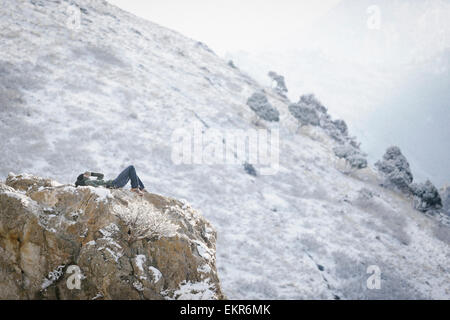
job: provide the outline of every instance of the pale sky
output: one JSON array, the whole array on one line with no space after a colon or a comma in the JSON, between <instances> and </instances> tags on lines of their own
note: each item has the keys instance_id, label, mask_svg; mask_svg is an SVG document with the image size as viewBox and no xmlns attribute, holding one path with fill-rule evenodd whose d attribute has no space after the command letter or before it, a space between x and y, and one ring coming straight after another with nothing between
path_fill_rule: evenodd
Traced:
<instances>
[{"instance_id":1,"label":"pale sky","mask_svg":"<svg viewBox=\"0 0 450 320\"><path fill-rule=\"evenodd\" d=\"M274 46L286 46L301 35L316 20L325 14L342 0L227 0L152 0L148 1L136 0L107 0L111 3L127 11L161 25L177 31L188 37L204 42L220 55L230 52L242 50L247 51L258 51L267 49Z\"/></svg>"}]
</instances>

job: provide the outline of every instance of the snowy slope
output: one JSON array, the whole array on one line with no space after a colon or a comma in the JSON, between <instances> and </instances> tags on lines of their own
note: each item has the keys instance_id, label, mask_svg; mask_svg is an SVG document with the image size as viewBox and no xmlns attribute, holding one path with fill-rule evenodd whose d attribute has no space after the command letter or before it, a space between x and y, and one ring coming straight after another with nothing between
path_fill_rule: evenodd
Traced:
<instances>
[{"instance_id":1,"label":"snowy slope","mask_svg":"<svg viewBox=\"0 0 450 320\"><path fill-rule=\"evenodd\" d=\"M112 179L126 165L133 164L149 190L169 196L186 199L216 227L218 232L217 263L223 289L228 298L269 299L398 298L450 298L449 251L449 229L411 208L411 201L403 196L379 187L380 178L371 168L344 175L331 149L336 145L321 129L298 128L297 121L289 114L286 102L267 89L269 101L280 111L280 124L260 121L246 104L247 98L262 86L245 74L229 66L204 45L165 28L143 20L101 1L73 1L81 9L81 27L76 30L66 27L73 14L66 1L28 1L0 0L2 7L0 53L0 176L6 176L9 171L32 173L70 183L84 170L100 171ZM275 175L250 176L241 165L175 165L171 159L173 131L196 123L205 131L261 128L280 129L280 171ZM369 265L377 265L381 271L381 290L369 290L366 285Z\"/></svg>"},{"instance_id":2,"label":"snowy slope","mask_svg":"<svg viewBox=\"0 0 450 320\"><path fill-rule=\"evenodd\" d=\"M450 181L450 168L447 164L450 160L449 148L444 147L450 138L449 126L450 116L448 103L450 96L448 89L450 78L450 0L343 0L306 31L299 31L297 37L292 37L291 44L287 41L278 47L274 46L260 52L232 52L227 57L262 83L268 82L267 72L272 69L285 76L291 99L297 99L300 94L314 92L335 116L346 119L353 133L357 135L370 157L371 163L379 160L389 145L399 145L411 164L413 172L418 181L432 180L439 188ZM380 12L380 22L379 29L368 28L374 5Z\"/></svg>"}]
</instances>

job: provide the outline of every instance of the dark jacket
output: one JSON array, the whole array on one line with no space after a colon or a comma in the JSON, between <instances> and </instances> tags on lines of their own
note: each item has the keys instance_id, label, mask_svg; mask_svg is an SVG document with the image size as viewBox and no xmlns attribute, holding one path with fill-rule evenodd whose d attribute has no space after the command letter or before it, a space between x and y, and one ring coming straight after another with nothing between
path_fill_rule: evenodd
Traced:
<instances>
[{"instance_id":1,"label":"dark jacket","mask_svg":"<svg viewBox=\"0 0 450 320\"><path fill-rule=\"evenodd\" d=\"M104 176L102 173L97 173L91 172L90 175L97 178L96 180L92 180L87 177L84 176L84 174L80 174L77 178L77 180L75 183L75 187L82 186L89 186L96 187L103 186L108 188L112 188L114 187L113 182L113 180L103 180Z\"/></svg>"}]
</instances>

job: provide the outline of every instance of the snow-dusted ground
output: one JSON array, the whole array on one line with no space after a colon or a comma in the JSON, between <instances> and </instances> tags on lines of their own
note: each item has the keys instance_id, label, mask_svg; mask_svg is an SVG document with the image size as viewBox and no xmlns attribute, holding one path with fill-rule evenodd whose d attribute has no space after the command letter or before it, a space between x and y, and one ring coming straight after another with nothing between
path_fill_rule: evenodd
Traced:
<instances>
[{"instance_id":1,"label":"snow-dusted ground","mask_svg":"<svg viewBox=\"0 0 450 320\"><path fill-rule=\"evenodd\" d=\"M72 13L66 1L31 1L1 0L0 78L0 175L5 177L9 171L26 172L53 178L64 183L74 182L78 174L87 170L104 172L107 178L113 178L127 165L134 164L142 180L152 192L187 200L210 220L218 231L217 262L223 289L229 298L267 299L450 298L449 251L449 229L411 208L411 201L403 196L379 187L380 177L369 168L345 176L332 152L334 142L319 129L305 128L299 131L297 123L289 114L286 103L268 89L268 99L280 112L280 125L256 120L255 114L246 104L247 99L260 85L218 57L203 44L122 11L102 1L73 1L82 8L80 30L67 28ZM275 175L253 177L246 173L242 165L175 165L171 159L173 131L196 123L206 131L260 128L280 129L280 171ZM366 285L369 265L377 265L381 272L381 289L369 290Z\"/></svg>"},{"instance_id":2,"label":"snow-dusted ground","mask_svg":"<svg viewBox=\"0 0 450 320\"><path fill-rule=\"evenodd\" d=\"M290 98L296 101L301 94L314 92L335 117L344 118L369 155L369 161L373 163L379 160L390 145L398 145L409 160L416 182L423 182L429 179L439 188L450 183L450 155L446 146L450 137L450 115L448 103L450 99L450 26L450 2L445 0L403 0L399 1L385 0L341 0L335 7L308 28L291 36L291 40L253 52L238 51L229 53L225 56L261 83L271 83L267 73L272 70L285 76ZM374 7L380 11L380 29L373 29L369 27ZM295 32L286 25L286 34Z\"/></svg>"}]
</instances>

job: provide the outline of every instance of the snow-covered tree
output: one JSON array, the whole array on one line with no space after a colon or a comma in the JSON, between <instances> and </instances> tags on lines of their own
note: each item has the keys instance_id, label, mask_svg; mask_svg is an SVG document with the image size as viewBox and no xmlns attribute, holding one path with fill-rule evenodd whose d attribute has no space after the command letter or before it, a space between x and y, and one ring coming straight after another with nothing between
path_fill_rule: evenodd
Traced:
<instances>
[{"instance_id":1,"label":"snow-covered tree","mask_svg":"<svg viewBox=\"0 0 450 320\"><path fill-rule=\"evenodd\" d=\"M299 101L298 103L304 104L314 108L315 109L320 113L326 114L327 112L327 108L316 98L314 94L307 94L301 96Z\"/></svg>"},{"instance_id":2,"label":"snow-covered tree","mask_svg":"<svg viewBox=\"0 0 450 320\"><path fill-rule=\"evenodd\" d=\"M344 120L338 120L332 121L329 116L327 117L322 117L320 122L320 126L324 129L327 134L336 141L342 143L347 143L351 145L357 149L359 149L359 145L356 143L354 143L354 138L348 136L348 128Z\"/></svg>"},{"instance_id":3,"label":"snow-covered tree","mask_svg":"<svg viewBox=\"0 0 450 320\"><path fill-rule=\"evenodd\" d=\"M325 127L331 122L330 117L327 113L327 108L323 106L321 102L312 94L308 94L306 95L302 95L297 103L293 103L289 105L289 110L292 115L303 125L308 125L319 126Z\"/></svg>"},{"instance_id":4,"label":"snow-covered tree","mask_svg":"<svg viewBox=\"0 0 450 320\"><path fill-rule=\"evenodd\" d=\"M345 121L343 120L337 119L339 120L332 121L333 125L339 130L342 135L347 136L348 134L348 127Z\"/></svg>"},{"instance_id":5,"label":"snow-covered tree","mask_svg":"<svg viewBox=\"0 0 450 320\"><path fill-rule=\"evenodd\" d=\"M320 126L326 133L329 136L340 144L332 150L338 158L345 159L350 166L355 169L367 168L368 163L366 159L366 154L360 151L359 146L355 138L348 135L348 126L344 120L333 120L329 114L327 108L316 98L314 94L309 94L305 95L302 95L297 103L289 104L289 112L299 121L301 125L305 125Z\"/></svg>"},{"instance_id":6,"label":"snow-covered tree","mask_svg":"<svg viewBox=\"0 0 450 320\"><path fill-rule=\"evenodd\" d=\"M361 169L366 168L368 164L364 154L350 145L344 145L333 148L333 150L335 154L338 158L345 159L349 165L353 168L357 169Z\"/></svg>"},{"instance_id":7,"label":"snow-covered tree","mask_svg":"<svg viewBox=\"0 0 450 320\"><path fill-rule=\"evenodd\" d=\"M249 163L245 162L247 163L244 163L244 169L246 172L248 174L256 177L257 175L257 173L253 165Z\"/></svg>"},{"instance_id":8,"label":"snow-covered tree","mask_svg":"<svg viewBox=\"0 0 450 320\"><path fill-rule=\"evenodd\" d=\"M276 92L281 96L285 98L288 91L287 87L286 86L284 76L279 75L276 73L272 71L271 70L268 74L268 75L276 84L276 86L274 88L275 92Z\"/></svg>"},{"instance_id":9,"label":"snow-covered tree","mask_svg":"<svg viewBox=\"0 0 450 320\"><path fill-rule=\"evenodd\" d=\"M437 188L428 180L424 183L414 183L410 184L410 188L412 193L415 197L415 207L417 210L425 212L429 210L438 209L442 209L442 200L439 193Z\"/></svg>"},{"instance_id":10,"label":"snow-covered tree","mask_svg":"<svg viewBox=\"0 0 450 320\"><path fill-rule=\"evenodd\" d=\"M413 176L410 167L409 163L406 158L402 153L399 147L393 146L389 147L383 157L383 159L375 163L375 165L381 173L385 176L386 180L388 186L392 186L404 192L409 193L411 192L410 187L409 187L413 180Z\"/></svg>"},{"instance_id":11,"label":"snow-covered tree","mask_svg":"<svg viewBox=\"0 0 450 320\"><path fill-rule=\"evenodd\" d=\"M279 111L270 104L265 94L261 91L256 91L247 101L247 105L261 118L267 121L272 121L274 122L279 121Z\"/></svg>"},{"instance_id":12,"label":"snow-covered tree","mask_svg":"<svg viewBox=\"0 0 450 320\"><path fill-rule=\"evenodd\" d=\"M290 113L299 121L301 125L310 125L317 126L320 124L320 120L318 115L315 109L307 105L299 103L293 103L295 104L290 104L288 108L289 108Z\"/></svg>"}]
</instances>

